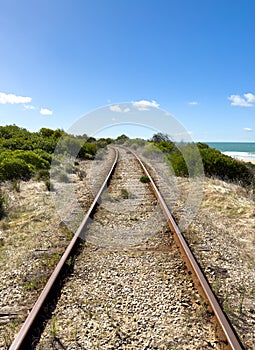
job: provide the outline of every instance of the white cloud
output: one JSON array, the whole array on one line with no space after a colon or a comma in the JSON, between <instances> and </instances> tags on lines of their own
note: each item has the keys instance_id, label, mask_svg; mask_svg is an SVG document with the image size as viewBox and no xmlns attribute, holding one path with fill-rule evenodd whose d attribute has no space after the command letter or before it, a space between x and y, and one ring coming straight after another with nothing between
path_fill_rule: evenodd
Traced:
<instances>
[{"instance_id":1,"label":"white cloud","mask_svg":"<svg viewBox=\"0 0 255 350\"><path fill-rule=\"evenodd\" d=\"M40 114L45 115L52 115L53 113L54 112L46 108L41 108L40 110Z\"/></svg>"},{"instance_id":2,"label":"white cloud","mask_svg":"<svg viewBox=\"0 0 255 350\"><path fill-rule=\"evenodd\" d=\"M231 95L227 98L231 101L231 105L234 106L251 107L252 107L255 102L255 95L254 95L251 93L247 93L242 95L245 97L243 97L239 95Z\"/></svg>"},{"instance_id":3,"label":"white cloud","mask_svg":"<svg viewBox=\"0 0 255 350\"><path fill-rule=\"evenodd\" d=\"M24 109L27 110L34 110L37 108L35 106L31 105L24 105Z\"/></svg>"},{"instance_id":4,"label":"white cloud","mask_svg":"<svg viewBox=\"0 0 255 350\"><path fill-rule=\"evenodd\" d=\"M15 104L30 103L32 99L31 97L19 96L18 96L14 94L8 94L1 92L0 93L0 104L7 104L7 103L11 104Z\"/></svg>"},{"instance_id":5,"label":"white cloud","mask_svg":"<svg viewBox=\"0 0 255 350\"><path fill-rule=\"evenodd\" d=\"M253 129L248 127L246 127L245 126L244 131L251 132L253 131Z\"/></svg>"},{"instance_id":6,"label":"white cloud","mask_svg":"<svg viewBox=\"0 0 255 350\"><path fill-rule=\"evenodd\" d=\"M119 105L113 105L109 107L110 110L114 112L121 112L122 111Z\"/></svg>"},{"instance_id":7,"label":"white cloud","mask_svg":"<svg viewBox=\"0 0 255 350\"><path fill-rule=\"evenodd\" d=\"M255 95L254 95L251 93L247 93L245 94L244 95L244 96L248 102L253 103L255 103Z\"/></svg>"},{"instance_id":8,"label":"white cloud","mask_svg":"<svg viewBox=\"0 0 255 350\"><path fill-rule=\"evenodd\" d=\"M141 111L145 111L150 109L151 107L158 108L159 106L159 105L156 101L140 100L141 101L132 102L132 105L136 108Z\"/></svg>"},{"instance_id":9,"label":"white cloud","mask_svg":"<svg viewBox=\"0 0 255 350\"><path fill-rule=\"evenodd\" d=\"M118 105L112 105L108 107L110 108L109 109L114 112L125 113L129 112L131 110L128 108L120 109L122 108Z\"/></svg>"},{"instance_id":10,"label":"white cloud","mask_svg":"<svg viewBox=\"0 0 255 350\"><path fill-rule=\"evenodd\" d=\"M189 105L198 105L198 102L196 101L191 101L193 102L189 102Z\"/></svg>"}]
</instances>

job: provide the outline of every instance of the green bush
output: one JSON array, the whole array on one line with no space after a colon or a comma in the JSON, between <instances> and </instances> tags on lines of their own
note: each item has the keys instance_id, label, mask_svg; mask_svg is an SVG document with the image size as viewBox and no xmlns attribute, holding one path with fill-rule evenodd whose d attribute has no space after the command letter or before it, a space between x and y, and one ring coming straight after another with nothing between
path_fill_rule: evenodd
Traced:
<instances>
[{"instance_id":1,"label":"green bush","mask_svg":"<svg viewBox=\"0 0 255 350\"><path fill-rule=\"evenodd\" d=\"M242 185L246 186L252 184L254 175L252 169L244 163L240 161L234 159L221 153L221 152L215 149L211 148L200 148L200 151L203 162L205 174L208 176L214 176L227 181L233 181L238 182Z\"/></svg>"},{"instance_id":2,"label":"green bush","mask_svg":"<svg viewBox=\"0 0 255 350\"><path fill-rule=\"evenodd\" d=\"M143 176L140 178L140 182L145 183L149 183L150 181L149 177L145 176Z\"/></svg>"},{"instance_id":3,"label":"green bush","mask_svg":"<svg viewBox=\"0 0 255 350\"><path fill-rule=\"evenodd\" d=\"M33 151L14 150L16 151L5 151L0 154L0 181L16 179L28 179L37 171L44 170L48 171L50 164L48 161Z\"/></svg>"},{"instance_id":4,"label":"green bush","mask_svg":"<svg viewBox=\"0 0 255 350\"><path fill-rule=\"evenodd\" d=\"M33 171L32 167L27 164L23 159L16 158L14 157L9 157L11 158L6 158L1 161L0 164L0 181L17 179L21 179L26 180L30 178L33 172Z\"/></svg>"},{"instance_id":5,"label":"green bush","mask_svg":"<svg viewBox=\"0 0 255 350\"><path fill-rule=\"evenodd\" d=\"M87 142L82 145L78 154L78 157L82 159L94 159L97 151L97 147L96 144Z\"/></svg>"},{"instance_id":6,"label":"green bush","mask_svg":"<svg viewBox=\"0 0 255 350\"><path fill-rule=\"evenodd\" d=\"M17 150L12 153L13 157L18 158L23 160L28 164L32 166L37 170L42 169L47 169L50 167L50 163L46 160L44 159L33 151L25 151Z\"/></svg>"},{"instance_id":7,"label":"green bush","mask_svg":"<svg viewBox=\"0 0 255 350\"><path fill-rule=\"evenodd\" d=\"M182 154L179 150L176 149L167 157L176 176L185 177L186 177L189 175L187 165Z\"/></svg>"},{"instance_id":8,"label":"green bush","mask_svg":"<svg viewBox=\"0 0 255 350\"><path fill-rule=\"evenodd\" d=\"M203 173L203 169L205 175L211 177L216 177L226 181L237 182L244 186L254 186L254 177L255 169L253 166L237 160L223 154L219 151L210 147L206 144L200 142L196 145L192 143L179 145L179 147L173 146L172 142L163 138L164 135L158 134L153 137L154 142L152 144L162 151L167 154L167 158L173 168L175 175L184 177L191 176L195 176ZM202 164L200 163L202 158Z\"/></svg>"},{"instance_id":9,"label":"green bush","mask_svg":"<svg viewBox=\"0 0 255 350\"><path fill-rule=\"evenodd\" d=\"M39 156L50 164L52 160L52 155L44 150L40 149L35 149L33 152Z\"/></svg>"}]
</instances>

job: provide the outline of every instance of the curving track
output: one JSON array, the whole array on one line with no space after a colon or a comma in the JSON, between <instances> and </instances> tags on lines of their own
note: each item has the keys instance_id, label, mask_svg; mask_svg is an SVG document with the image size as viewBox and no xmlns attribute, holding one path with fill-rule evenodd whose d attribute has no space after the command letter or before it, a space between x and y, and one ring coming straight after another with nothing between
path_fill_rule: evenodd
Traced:
<instances>
[{"instance_id":1,"label":"curving track","mask_svg":"<svg viewBox=\"0 0 255 350\"><path fill-rule=\"evenodd\" d=\"M20 333L10 349L28 348L22 343L45 301L48 291L54 287L55 277L62 271L62 266L77 244L78 237L82 237L86 241L76 258L72 273L67 277L57 304L46 324L40 338L30 339L31 348L42 349L221 349L243 349L227 322L201 272L197 272L196 262L189 250L170 214L157 189L152 183L142 183L140 179L145 170L130 151L119 147L119 157L112 166L113 174L107 178L93 204L100 203L96 210L91 207L62 259ZM197 284L201 287L201 283L206 285L202 288L212 304L211 309L207 307L208 300L204 299L197 291ZM215 322L215 315L225 334L221 337L218 331L219 327ZM186 265L176 245L180 246L186 260ZM167 220L171 228L171 233L167 225ZM187 267L192 271L192 277Z\"/></svg>"}]
</instances>

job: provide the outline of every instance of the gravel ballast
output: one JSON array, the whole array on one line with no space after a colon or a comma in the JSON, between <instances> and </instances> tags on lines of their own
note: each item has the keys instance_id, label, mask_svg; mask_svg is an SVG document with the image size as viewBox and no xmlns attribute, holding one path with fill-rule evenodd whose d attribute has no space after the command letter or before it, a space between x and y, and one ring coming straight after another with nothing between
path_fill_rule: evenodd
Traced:
<instances>
[{"instance_id":1,"label":"gravel ballast","mask_svg":"<svg viewBox=\"0 0 255 350\"><path fill-rule=\"evenodd\" d=\"M46 327L50 332L42 336L46 348L63 349L57 340L69 341L68 349L80 349L82 336L75 320L81 319L85 326L91 317L91 334L97 333L99 343L102 339L97 324L105 325L104 330L111 329L113 342L122 341L123 347L133 349L128 341L139 341L135 337L143 339L152 325L148 318L145 325L141 325L141 317L137 319L133 314L139 309L132 306L135 302L134 295L146 305L146 290L152 290L150 302L154 313L157 308L156 292L151 285L158 284L160 293L169 293L172 281L169 277L158 271L158 265L169 269L169 256L172 260L172 242L168 241L168 232L160 226L155 240L153 233L147 241L141 236L141 243L133 247L129 245L121 252L121 245L96 247L92 240L84 249L84 260L88 266L87 277L81 284L81 289L71 287L71 280L66 283L71 292L81 296L73 304L71 311L67 306L69 292L63 293L59 301L60 308ZM184 234L196 256L221 303L247 350L254 350L255 336L255 315L254 270L255 226L254 203L251 193L240 186L215 179L205 179L203 186L203 199L197 214ZM20 182L20 189L18 193L10 183L1 184L1 188L8 200L7 216L0 221L0 276L1 280L0 293L0 349L7 349L17 331L33 304L54 265L70 239L70 233L66 228L69 222L77 224L75 220L76 210L64 221L59 216L43 182ZM95 175L107 170L103 161L100 171L96 171L92 161L79 162L83 177L76 174L70 175L80 205L79 212L86 211L94 193L93 184L100 183L100 177L94 181ZM193 345L198 349L210 349L219 346L208 314L204 305L199 296L193 298L195 304L185 304L185 297L180 297L175 308L166 309L170 330L172 326L169 314L181 311L178 327L188 318L186 312L197 304L196 313L206 321L205 333L211 344ZM189 189L189 179L174 178L179 193L166 195L177 221L184 212L184 206ZM182 346L177 338L171 339L165 332L168 343L162 342L158 332L156 343L145 343L144 348L159 346L163 349L193 349L183 342ZM122 319L119 310L116 316L110 306L109 316L101 316L107 308L104 303L106 299L124 311ZM134 338L127 337L125 346L123 333L128 329L130 319L134 322L132 326ZM83 280L85 262L82 268L75 265L73 274ZM98 277L98 304L93 291L92 276ZM181 269L177 276L187 276L189 282L182 282L192 289L192 283L185 271ZM124 284L120 284L120 277L115 276L115 266L124 273L119 273ZM144 293L134 292L140 282ZM195 329L185 324L185 329L192 330L190 334L195 334ZM137 223L139 215L132 214L132 221ZM120 293L123 303L118 303L117 294ZM161 181L167 193L168 184ZM81 311L81 303L89 306ZM60 321L62 313L66 316L64 322ZM96 344L96 338L92 336L91 344ZM108 192L104 200L111 200ZM128 297L128 293L132 293L132 303ZM149 280L149 270L154 272ZM159 174L163 175L164 171L160 167ZM180 328L181 334L189 333ZM127 198L124 202L131 202L132 198ZM100 288L106 290L106 298ZM145 271L138 268L142 263ZM162 313L157 315L162 321ZM82 297L83 292L89 301ZM129 307L131 312L130 318L128 311ZM112 277L113 285L109 284ZM122 321L123 329L119 328ZM137 329L139 334L134 336ZM111 206L117 204L112 201Z\"/></svg>"},{"instance_id":2,"label":"gravel ballast","mask_svg":"<svg viewBox=\"0 0 255 350\"><path fill-rule=\"evenodd\" d=\"M165 221L162 215L157 209L157 204L148 184L143 184L139 180L143 174L139 166L131 155L120 148L121 158L108 190L106 198L96 213L85 238L87 243L75 262L73 274L68 278L52 317L47 324L36 349L54 349L61 345L69 349L168 349L172 348L189 349L223 348L223 344L216 336L216 327L202 297L198 294L179 252L166 228ZM151 220L148 228L147 219Z\"/></svg>"}]
</instances>

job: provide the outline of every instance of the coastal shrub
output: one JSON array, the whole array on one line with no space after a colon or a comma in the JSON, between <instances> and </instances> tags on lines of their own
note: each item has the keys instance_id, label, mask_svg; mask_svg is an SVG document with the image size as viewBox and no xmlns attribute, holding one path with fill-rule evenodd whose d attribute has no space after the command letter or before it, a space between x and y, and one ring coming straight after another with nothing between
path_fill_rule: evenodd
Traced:
<instances>
[{"instance_id":1,"label":"coastal shrub","mask_svg":"<svg viewBox=\"0 0 255 350\"><path fill-rule=\"evenodd\" d=\"M254 186L254 181L255 170L254 166L232 158L213 148L211 148L206 144L200 142L196 144L192 143L186 144L179 144L178 147L170 141L166 139L166 135L160 134L152 136L153 145L162 150L166 155L176 176L186 177L201 174L201 162L198 158L201 156L203 168L204 168L204 174L209 177L215 177L227 181L236 182L244 186Z\"/></svg>"},{"instance_id":2,"label":"coastal shrub","mask_svg":"<svg viewBox=\"0 0 255 350\"><path fill-rule=\"evenodd\" d=\"M115 141L117 144L124 144L126 140L127 141L129 139L125 134L121 134L123 135L118 136Z\"/></svg>"},{"instance_id":3,"label":"coastal shrub","mask_svg":"<svg viewBox=\"0 0 255 350\"><path fill-rule=\"evenodd\" d=\"M200 148L200 151L204 167L205 174L208 176L214 176L226 181L231 181L238 182L242 185L246 186L252 184L254 175L251 167L240 161L223 154L219 151L210 147L206 148L202 147L204 148Z\"/></svg>"},{"instance_id":4,"label":"coastal shrub","mask_svg":"<svg viewBox=\"0 0 255 350\"><path fill-rule=\"evenodd\" d=\"M37 149L33 150L33 152L49 163L49 166L52 160L52 155L44 150L40 149Z\"/></svg>"},{"instance_id":5,"label":"coastal shrub","mask_svg":"<svg viewBox=\"0 0 255 350\"><path fill-rule=\"evenodd\" d=\"M30 178L33 172L33 168L26 163L23 159L15 158L16 157L11 157L9 158L4 158L0 163L0 181L10 180L17 179L21 179L26 180Z\"/></svg>"},{"instance_id":6,"label":"coastal shrub","mask_svg":"<svg viewBox=\"0 0 255 350\"><path fill-rule=\"evenodd\" d=\"M157 146L161 151L165 153L169 153L174 150L175 146L173 142L163 141L159 141L161 142L158 142Z\"/></svg>"},{"instance_id":7,"label":"coastal shrub","mask_svg":"<svg viewBox=\"0 0 255 350\"><path fill-rule=\"evenodd\" d=\"M14 150L16 151L5 151L0 154L0 179L1 181L17 179L28 179L37 171L43 169L49 169L50 163L32 151Z\"/></svg>"},{"instance_id":8,"label":"coastal shrub","mask_svg":"<svg viewBox=\"0 0 255 350\"><path fill-rule=\"evenodd\" d=\"M74 156L76 156L79 151L81 147L81 141L78 140L73 137L74 136L68 135L64 135L59 141L57 147L57 153L60 154L68 154Z\"/></svg>"},{"instance_id":9,"label":"coastal shrub","mask_svg":"<svg viewBox=\"0 0 255 350\"><path fill-rule=\"evenodd\" d=\"M78 157L82 159L94 159L97 152L97 147L95 143L93 143L85 142L81 147L78 154Z\"/></svg>"},{"instance_id":10,"label":"coastal shrub","mask_svg":"<svg viewBox=\"0 0 255 350\"><path fill-rule=\"evenodd\" d=\"M244 186L249 186L253 184L254 171L252 171L252 167L247 166L246 164L223 154L219 151L211 148L203 146L199 148L204 169L204 174L209 177L216 177L226 181L237 182ZM182 147L182 153L176 149L168 155L168 160L169 160L174 171L176 176L188 177L187 176L199 174L199 170L200 166L196 161L194 156L194 163L192 163L192 151L190 154L190 158L188 157L190 149L190 144ZM189 175L188 169L193 173Z\"/></svg>"},{"instance_id":11,"label":"coastal shrub","mask_svg":"<svg viewBox=\"0 0 255 350\"><path fill-rule=\"evenodd\" d=\"M46 128L42 128L40 132L29 132L28 130L19 127L15 125L9 125L5 126L0 126L0 149L7 150L31 150L40 149L45 151L49 153L53 153L55 149L60 137L64 135L64 131L59 129L53 130Z\"/></svg>"},{"instance_id":12,"label":"coastal shrub","mask_svg":"<svg viewBox=\"0 0 255 350\"><path fill-rule=\"evenodd\" d=\"M161 152L161 150L155 145L151 143L148 143L143 147L142 156L147 158L150 159L156 159L159 155Z\"/></svg>"},{"instance_id":13,"label":"coastal shrub","mask_svg":"<svg viewBox=\"0 0 255 350\"><path fill-rule=\"evenodd\" d=\"M173 170L176 176L185 177L186 177L189 175L187 165L181 152L177 149L175 149L167 158L170 163Z\"/></svg>"},{"instance_id":14,"label":"coastal shrub","mask_svg":"<svg viewBox=\"0 0 255 350\"><path fill-rule=\"evenodd\" d=\"M50 167L50 163L34 152L32 151L25 151L17 150L12 153L12 156L16 158L23 159L25 162L33 167L37 170L42 169L47 169Z\"/></svg>"}]
</instances>

